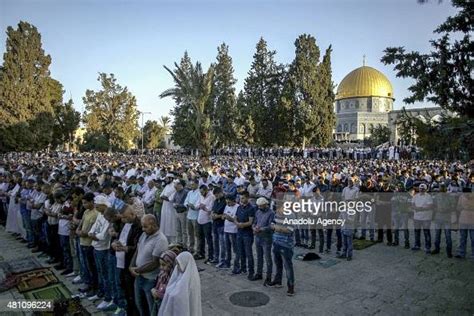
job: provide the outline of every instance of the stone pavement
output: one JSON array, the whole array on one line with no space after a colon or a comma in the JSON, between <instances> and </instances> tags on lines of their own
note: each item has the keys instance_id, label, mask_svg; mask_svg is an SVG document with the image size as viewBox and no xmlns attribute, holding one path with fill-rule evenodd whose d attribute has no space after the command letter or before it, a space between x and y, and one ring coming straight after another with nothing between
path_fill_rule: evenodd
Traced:
<instances>
[{"instance_id":1,"label":"stone pavement","mask_svg":"<svg viewBox=\"0 0 474 316\"><path fill-rule=\"evenodd\" d=\"M443 248L441 254L434 256L426 255L421 251L414 253L401 247L389 247L382 244L378 244L363 250L354 251L354 259L350 262L339 260L336 265L324 268L315 261L311 262L294 261L296 284L294 297L286 297L286 287L276 289L263 287L261 281L249 282L244 275L230 276L230 270L218 270L199 261L198 266L205 270L201 272L202 301L203 315L314 315L318 314L331 315L362 315L366 314L397 315L431 314L474 315L474 260L447 259ZM31 253L25 247L0 228L0 255L6 260L22 257ZM270 299L266 305L258 307L241 307L233 305L229 300L230 295L241 291L256 291L268 295ZM0 293L0 300L5 299L23 298L16 290ZM74 294L77 290L77 286L71 284L70 280L56 274L59 278ZM83 300L84 306L94 314L100 314L90 302ZM335 253L322 255L323 259L334 258ZM453 232L454 245L457 246L458 233ZM296 253L304 253L303 249L296 248Z\"/></svg>"}]
</instances>

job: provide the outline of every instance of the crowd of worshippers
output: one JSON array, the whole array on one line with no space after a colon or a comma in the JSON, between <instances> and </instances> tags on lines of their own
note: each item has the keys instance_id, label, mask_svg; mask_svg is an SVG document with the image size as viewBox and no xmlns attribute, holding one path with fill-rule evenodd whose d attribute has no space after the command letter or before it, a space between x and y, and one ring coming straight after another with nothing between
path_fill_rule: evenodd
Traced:
<instances>
[{"instance_id":1,"label":"crowd of worshippers","mask_svg":"<svg viewBox=\"0 0 474 316\"><path fill-rule=\"evenodd\" d=\"M344 159L333 161L293 157L269 157L251 158L216 156L202 163L196 157L177 155L161 155L91 154L75 155L20 154L4 156L0 162L0 213L7 230L34 252L47 257L50 264L81 286L76 296L93 301L100 301L96 308L120 315L172 315L201 314L200 283L195 259L219 269L229 269L229 275L245 275L251 281L262 280L263 286L281 288L285 269L288 296L293 296L295 281L293 266L294 247L318 249L320 253L330 254L335 233L336 256L351 261L354 238L384 242L391 246L403 245L414 250L421 250L421 234L424 238L424 250L431 255L440 253L442 232L445 236L446 256L453 257L453 231L459 232L456 258L468 257L467 241L470 237L472 255L474 259L474 175L471 163L417 160ZM322 214L323 218L344 218L343 226L293 225L287 218L298 218L298 214L284 214L284 201L338 199L343 201L370 200L375 193L392 193L377 196L374 212L351 215L347 212ZM410 231L413 226L414 238L410 238ZM434 250L431 234L434 230Z\"/></svg>"},{"instance_id":2,"label":"crowd of worshippers","mask_svg":"<svg viewBox=\"0 0 474 316\"><path fill-rule=\"evenodd\" d=\"M303 149L299 148L281 147L271 148L249 147L233 147L217 148L212 150L212 155L242 156L249 157L296 157L320 159L360 159L387 159L391 160L408 159L420 159L422 156L419 148L415 146L405 146L395 145L387 143L376 147L360 146L332 147L318 148L314 147L310 147ZM186 153L191 154L192 150Z\"/></svg>"}]
</instances>

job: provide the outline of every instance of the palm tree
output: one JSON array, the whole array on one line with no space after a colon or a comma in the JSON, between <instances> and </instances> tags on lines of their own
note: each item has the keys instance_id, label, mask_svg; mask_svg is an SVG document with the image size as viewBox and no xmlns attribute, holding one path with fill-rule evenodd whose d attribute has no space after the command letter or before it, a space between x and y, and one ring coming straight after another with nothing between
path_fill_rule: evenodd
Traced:
<instances>
[{"instance_id":1,"label":"palm tree","mask_svg":"<svg viewBox=\"0 0 474 316\"><path fill-rule=\"evenodd\" d=\"M183 103L191 105L193 119L192 122L192 137L201 157L207 160L210 154L210 118L206 110L206 106L211 95L212 89L214 68L212 64L207 72L203 74L202 65L198 61L195 66L191 66L189 70L184 70L176 63L174 63L176 69L174 72L164 65L164 67L170 74L175 82L175 87L166 90L160 94L161 99L170 96L182 100Z\"/></svg>"},{"instance_id":2,"label":"palm tree","mask_svg":"<svg viewBox=\"0 0 474 316\"><path fill-rule=\"evenodd\" d=\"M161 116L160 119L160 124L162 129L163 129L165 134L167 134L169 131L170 127L169 125L171 121L170 117L166 116Z\"/></svg>"}]
</instances>

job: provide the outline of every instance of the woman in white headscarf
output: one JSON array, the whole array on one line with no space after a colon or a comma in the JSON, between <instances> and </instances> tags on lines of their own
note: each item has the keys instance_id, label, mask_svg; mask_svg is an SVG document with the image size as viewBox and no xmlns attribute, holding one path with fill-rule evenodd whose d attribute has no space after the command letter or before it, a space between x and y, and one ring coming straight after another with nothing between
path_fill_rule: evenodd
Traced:
<instances>
[{"instance_id":1,"label":"woman in white headscarf","mask_svg":"<svg viewBox=\"0 0 474 316\"><path fill-rule=\"evenodd\" d=\"M181 316L185 315L194 316L202 316L201 299L201 292L200 279L195 261L190 252L183 252L176 257L176 264L167 286L165 294L158 313L158 316Z\"/></svg>"}]
</instances>

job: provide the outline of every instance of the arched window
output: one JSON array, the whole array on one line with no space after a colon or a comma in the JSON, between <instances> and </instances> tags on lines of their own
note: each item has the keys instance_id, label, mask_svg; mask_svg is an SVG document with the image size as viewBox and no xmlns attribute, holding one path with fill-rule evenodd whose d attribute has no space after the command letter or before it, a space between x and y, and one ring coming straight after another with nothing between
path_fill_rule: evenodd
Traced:
<instances>
[{"instance_id":1,"label":"arched window","mask_svg":"<svg viewBox=\"0 0 474 316\"><path fill-rule=\"evenodd\" d=\"M356 123L351 123L350 132L353 133L357 133Z\"/></svg>"},{"instance_id":2,"label":"arched window","mask_svg":"<svg viewBox=\"0 0 474 316\"><path fill-rule=\"evenodd\" d=\"M337 128L337 132L342 132L342 128L341 124L338 124Z\"/></svg>"},{"instance_id":3,"label":"arched window","mask_svg":"<svg viewBox=\"0 0 474 316\"><path fill-rule=\"evenodd\" d=\"M361 124L360 125L360 132L361 134L365 134L366 132L365 124L363 123Z\"/></svg>"},{"instance_id":4,"label":"arched window","mask_svg":"<svg viewBox=\"0 0 474 316\"><path fill-rule=\"evenodd\" d=\"M344 123L344 132L349 132L349 127L347 123Z\"/></svg>"}]
</instances>

